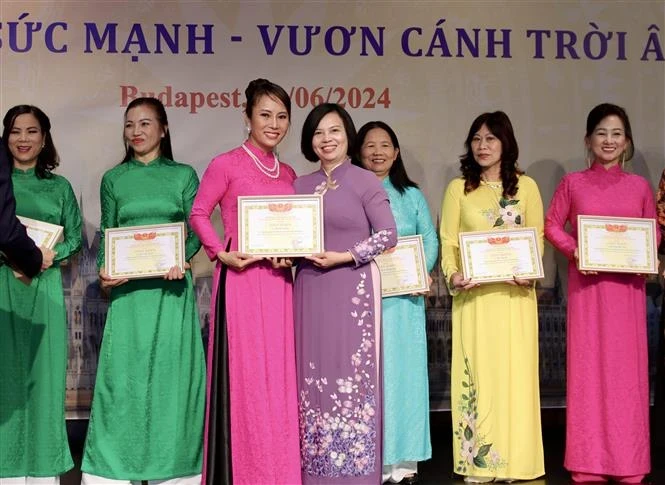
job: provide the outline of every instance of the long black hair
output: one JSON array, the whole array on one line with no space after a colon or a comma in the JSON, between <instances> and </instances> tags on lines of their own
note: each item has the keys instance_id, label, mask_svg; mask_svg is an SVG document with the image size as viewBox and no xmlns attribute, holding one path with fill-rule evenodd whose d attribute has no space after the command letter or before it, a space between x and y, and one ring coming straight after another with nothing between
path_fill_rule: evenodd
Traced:
<instances>
[{"instance_id":1,"label":"long black hair","mask_svg":"<svg viewBox=\"0 0 665 485\"><path fill-rule=\"evenodd\" d=\"M164 105L158 99L150 97L139 97L130 102L125 111L124 118L132 108L143 105L151 107L161 128L164 130L165 134L160 141L160 155L174 161L171 143L170 131L168 128L168 121ZM124 137L124 130L123 132L123 140L126 151L121 163L127 162L135 157L134 149L128 144Z\"/></svg>"},{"instance_id":2,"label":"long black hair","mask_svg":"<svg viewBox=\"0 0 665 485\"><path fill-rule=\"evenodd\" d=\"M511 122L507 115L501 111L482 113L473 121L464 144L466 151L460 158L462 175L465 181L465 194L474 190L480 185L482 168L474 158L471 146L473 138L483 125L495 136L501 141L502 147L500 174L503 185L503 198L510 198L516 195L518 188L518 176L523 173L517 166L519 151Z\"/></svg>"},{"instance_id":3,"label":"long black hair","mask_svg":"<svg viewBox=\"0 0 665 485\"><path fill-rule=\"evenodd\" d=\"M388 176L393 186L403 195L407 187L413 187L418 188L418 184L409 178L402 159L401 152L398 139L393 129L386 123L382 121L370 121L362 126L359 130L357 136L357 145L354 151L353 164L364 168L361 161L361 151L365 138L370 130L375 129L383 129L389 136L394 148L398 150L398 154L391 167Z\"/></svg>"},{"instance_id":4,"label":"long black hair","mask_svg":"<svg viewBox=\"0 0 665 485\"><path fill-rule=\"evenodd\" d=\"M5 141L8 158L12 160L12 156L8 146L8 138L14 126L17 117L24 114L31 114L37 119L44 139L42 148L38 156L35 168L35 173L38 178L42 179L51 177L53 171L59 164L59 157L50 132L51 126L50 119L40 108L30 105L18 105L9 109L5 115L3 121L3 126L2 139Z\"/></svg>"}]
</instances>

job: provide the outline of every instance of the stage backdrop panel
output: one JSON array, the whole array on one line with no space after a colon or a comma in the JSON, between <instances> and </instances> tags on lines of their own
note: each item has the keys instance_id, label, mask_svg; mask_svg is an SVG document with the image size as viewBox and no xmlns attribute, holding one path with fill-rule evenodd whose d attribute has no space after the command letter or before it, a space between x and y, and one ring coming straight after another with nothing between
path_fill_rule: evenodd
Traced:
<instances>
[{"instance_id":1,"label":"stage backdrop panel","mask_svg":"<svg viewBox=\"0 0 665 485\"><path fill-rule=\"evenodd\" d=\"M325 101L344 103L358 126L370 120L385 120L397 131L408 172L421 186L438 221L443 188L459 173L458 160L469 123L481 112L502 109L512 118L520 148L520 166L537 181L546 205L562 175L584 167L585 151L583 141L586 113L597 103L608 101L624 106L631 116L637 151L629 169L647 177L655 185L663 168L665 121L665 8L663 2L564 1L464 2L410 1L87 1L1 1L0 6L0 112L20 103L38 104L52 119L54 139L63 163L57 172L69 178L78 195L85 219L85 249L64 268L70 331L68 409L88 408L108 301L100 294L94 260L98 246L99 208L98 194L101 175L123 157L122 116L127 103L139 95L157 96L166 104L176 159L193 165L200 175L214 156L239 144L244 138L243 93L249 80L263 76L284 86L293 99L292 125L278 155L301 175L315 169L298 153L301 124L312 106ZM545 253L546 279L540 284L541 378L544 405L562 405L565 388L565 262L548 247ZM449 406L450 300L438 270L428 312L429 360L433 409ZM210 264L199 254L195 267L203 333L209 324ZM652 347L655 341L660 288L655 281L649 285L649 324Z\"/></svg>"}]
</instances>

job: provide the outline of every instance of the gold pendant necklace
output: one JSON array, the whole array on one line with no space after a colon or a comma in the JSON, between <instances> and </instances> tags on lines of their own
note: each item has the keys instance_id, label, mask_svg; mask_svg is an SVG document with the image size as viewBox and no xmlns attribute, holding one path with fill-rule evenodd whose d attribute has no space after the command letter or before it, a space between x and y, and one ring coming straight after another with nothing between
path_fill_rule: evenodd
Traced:
<instances>
[{"instance_id":1,"label":"gold pendant necklace","mask_svg":"<svg viewBox=\"0 0 665 485\"><path fill-rule=\"evenodd\" d=\"M503 196L503 185L501 181L488 181L481 178L481 183L488 188L492 195L497 205L500 210L502 208L501 203L501 199ZM497 194L497 190L499 190L501 194L501 198Z\"/></svg>"}]
</instances>

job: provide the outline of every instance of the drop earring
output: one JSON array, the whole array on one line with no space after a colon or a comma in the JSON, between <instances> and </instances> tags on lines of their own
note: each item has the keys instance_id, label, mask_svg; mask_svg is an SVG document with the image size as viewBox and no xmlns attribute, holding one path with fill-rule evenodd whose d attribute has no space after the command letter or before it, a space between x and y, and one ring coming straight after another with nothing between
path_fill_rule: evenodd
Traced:
<instances>
[{"instance_id":1,"label":"drop earring","mask_svg":"<svg viewBox=\"0 0 665 485\"><path fill-rule=\"evenodd\" d=\"M585 161L587 168L591 168L592 161L591 157L591 153L590 150L587 149L585 160Z\"/></svg>"}]
</instances>

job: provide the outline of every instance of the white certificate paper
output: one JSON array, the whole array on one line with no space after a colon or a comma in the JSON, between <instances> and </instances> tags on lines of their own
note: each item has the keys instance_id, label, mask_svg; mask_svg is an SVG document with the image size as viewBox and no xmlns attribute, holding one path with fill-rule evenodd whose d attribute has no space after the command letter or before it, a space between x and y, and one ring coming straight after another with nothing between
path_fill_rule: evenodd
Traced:
<instances>
[{"instance_id":1,"label":"white certificate paper","mask_svg":"<svg viewBox=\"0 0 665 485\"><path fill-rule=\"evenodd\" d=\"M375 261L379 268L381 276L382 297L412 294L429 291L429 282L423 244L421 235L399 237L394 250L382 254L376 257Z\"/></svg>"},{"instance_id":2,"label":"white certificate paper","mask_svg":"<svg viewBox=\"0 0 665 485\"><path fill-rule=\"evenodd\" d=\"M253 256L290 257L306 256L323 252L324 241L323 214L323 197L318 194L306 194L308 195L260 196L238 196L239 251Z\"/></svg>"},{"instance_id":3,"label":"white certificate paper","mask_svg":"<svg viewBox=\"0 0 665 485\"><path fill-rule=\"evenodd\" d=\"M43 247L51 250L58 242L62 241L64 227L62 226L41 221L21 216L17 216L17 218L26 229L27 234L35 243L39 247Z\"/></svg>"},{"instance_id":4,"label":"white certificate paper","mask_svg":"<svg viewBox=\"0 0 665 485\"><path fill-rule=\"evenodd\" d=\"M162 277L174 266L178 266L184 271L185 256L184 254L185 226L183 222L177 223L126 227L106 229L105 234L105 270L111 278L126 278L130 279Z\"/></svg>"},{"instance_id":5,"label":"white certificate paper","mask_svg":"<svg viewBox=\"0 0 665 485\"><path fill-rule=\"evenodd\" d=\"M522 279L538 279L544 277L541 254L539 249L536 228L521 228L517 229L460 233L459 237L460 249L464 279L470 278L476 282L494 282L509 281L515 278Z\"/></svg>"},{"instance_id":6,"label":"white certificate paper","mask_svg":"<svg viewBox=\"0 0 665 485\"><path fill-rule=\"evenodd\" d=\"M656 223L654 219L578 215L578 268L583 271L618 272L648 274L658 274L658 265L656 239Z\"/></svg>"}]
</instances>

